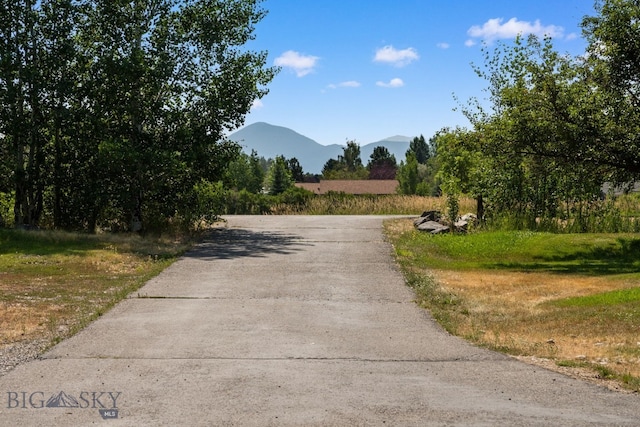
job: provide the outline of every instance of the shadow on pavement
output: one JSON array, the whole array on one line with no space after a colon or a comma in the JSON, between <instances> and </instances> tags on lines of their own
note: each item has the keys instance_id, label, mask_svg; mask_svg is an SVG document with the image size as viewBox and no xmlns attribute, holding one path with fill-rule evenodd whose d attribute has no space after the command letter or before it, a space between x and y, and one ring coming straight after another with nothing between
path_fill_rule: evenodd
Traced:
<instances>
[{"instance_id":1,"label":"shadow on pavement","mask_svg":"<svg viewBox=\"0 0 640 427\"><path fill-rule=\"evenodd\" d=\"M301 250L305 246L310 246L309 242L305 244L300 236L269 231L255 231L243 229L216 229L210 233L204 241L184 255L188 258L211 259L230 259L242 257L261 257L274 254L290 254Z\"/></svg>"}]
</instances>

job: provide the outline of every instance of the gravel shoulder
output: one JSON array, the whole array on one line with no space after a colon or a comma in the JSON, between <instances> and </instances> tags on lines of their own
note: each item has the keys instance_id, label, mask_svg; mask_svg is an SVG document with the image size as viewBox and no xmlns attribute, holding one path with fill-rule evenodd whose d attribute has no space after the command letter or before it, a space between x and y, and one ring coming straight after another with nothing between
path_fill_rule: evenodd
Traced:
<instances>
[{"instance_id":1,"label":"gravel shoulder","mask_svg":"<svg viewBox=\"0 0 640 427\"><path fill-rule=\"evenodd\" d=\"M38 358L43 354L50 345L50 339L41 338L39 339L27 340L10 344L0 347L0 377L6 374L16 367L20 365Z\"/></svg>"}]
</instances>

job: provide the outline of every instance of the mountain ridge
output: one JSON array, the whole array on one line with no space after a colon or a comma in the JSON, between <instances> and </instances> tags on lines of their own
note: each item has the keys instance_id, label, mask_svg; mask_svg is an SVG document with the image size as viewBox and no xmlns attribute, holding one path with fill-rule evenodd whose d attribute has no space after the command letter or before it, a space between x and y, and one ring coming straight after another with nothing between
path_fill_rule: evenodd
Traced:
<instances>
[{"instance_id":1,"label":"mountain ridge","mask_svg":"<svg viewBox=\"0 0 640 427\"><path fill-rule=\"evenodd\" d=\"M337 144L325 145L320 144L314 140L287 127L275 125L264 122L257 122L238 129L229 135L228 139L236 142L241 145L243 151L248 154L254 149L260 157L271 158L281 155L288 159L295 157L299 162L305 173L319 174L327 161L332 158L336 158L343 153L344 145ZM360 146L362 163L366 165L375 147L383 146L389 150L390 154L394 155L398 163L405 159L405 154L409 147L409 143L413 138L400 135L396 135Z\"/></svg>"}]
</instances>

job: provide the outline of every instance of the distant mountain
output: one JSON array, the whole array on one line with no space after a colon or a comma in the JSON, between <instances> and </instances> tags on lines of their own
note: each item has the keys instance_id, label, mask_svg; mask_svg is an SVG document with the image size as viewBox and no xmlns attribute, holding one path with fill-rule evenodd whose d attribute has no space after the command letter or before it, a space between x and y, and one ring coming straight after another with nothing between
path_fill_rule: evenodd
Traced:
<instances>
[{"instance_id":1,"label":"distant mountain","mask_svg":"<svg viewBox=\"0 0 640 427\"><path fill-rule=\"evenodd\" d=\"M286 159L297 158L306 173L320 174L326 161L332 158L336 158L343 153L343 146L336 144L325 146L286 127L277 126L262 122L258 122L247 126L229 135L229 139L239 143L245 153L250 154L253 149L261 156L268 158L274 158L279 155L283 155ZM361 158L364 165L366 165L375 147L384 146L395 156L398 163L405 159L405 154L408 149L411 138L402 136L395 136L361 146Z\"/></svg>"},{"instance_id":2,"label":"distant mountain","mask_svg":"<svg viewBox=\"0 0 640 427\"><path fill-rule=\"evenodd\" d=\"M364 165L367 164L375 147L380 146L386 147L390 154L394 155L398 164L405 160L406 154L409 148L410 142L413 138L402 136L394 136L382 140L361 146L361 158Z\"/></svg>"}]
</instances>

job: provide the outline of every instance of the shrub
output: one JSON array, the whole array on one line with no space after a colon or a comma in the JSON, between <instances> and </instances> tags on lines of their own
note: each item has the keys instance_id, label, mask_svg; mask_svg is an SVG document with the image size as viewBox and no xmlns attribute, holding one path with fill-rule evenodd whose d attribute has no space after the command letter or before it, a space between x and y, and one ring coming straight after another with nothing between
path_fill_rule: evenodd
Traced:
<instances>
[{"instance_id":1,"label":"shrub","mask_svg":"<svg viewBox=\"0 0 640 427\"><path fill-rule=\"evenodd\" d=\"M306 207L310 199L314 197L314 193L308 190L301 188L293 186L288 189L279 196L280 203L283 203L297 208L302 209Z\"/></svg>"}]
</instances>

